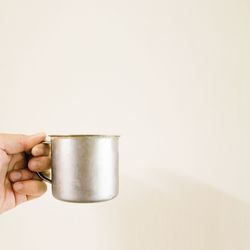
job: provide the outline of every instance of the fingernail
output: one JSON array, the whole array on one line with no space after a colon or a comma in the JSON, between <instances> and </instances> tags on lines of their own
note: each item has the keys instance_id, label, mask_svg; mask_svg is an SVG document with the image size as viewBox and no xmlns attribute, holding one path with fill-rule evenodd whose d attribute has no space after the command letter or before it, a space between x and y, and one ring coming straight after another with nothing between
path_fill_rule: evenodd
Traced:
<instances>
[{"instance_id":1,"label":"fingernail","mask_svg":"<svg viewBox=\"0 0 250 250\"><path fill-rule=\"evenodd\" d=\"M35 149L34 155L35 154L36 155L40 155L44 152L39 148Z\"/></svg>"},{"instance_id":2,"label":"fingernail","mask_svg":"<svg viewBox=\"0 0 250 250\"><path fill-rule=\"evenodd\" d=\"M18 191L22 189L23 188L23 184L20 182L18 182L14 184L13 187L16 191Z\"/></svg>"},{"instance_id":3,"label":"fingernail","mask_svg":"<svg viewBox=\"0 0 250 250\"><path fill-rule=\"evenodd\" d=\"M10 175L11 182L12 181L17 181L21 179L22 175L20 172L16 171L14 173L13 171Z\"/></svg>"}]
</instances>

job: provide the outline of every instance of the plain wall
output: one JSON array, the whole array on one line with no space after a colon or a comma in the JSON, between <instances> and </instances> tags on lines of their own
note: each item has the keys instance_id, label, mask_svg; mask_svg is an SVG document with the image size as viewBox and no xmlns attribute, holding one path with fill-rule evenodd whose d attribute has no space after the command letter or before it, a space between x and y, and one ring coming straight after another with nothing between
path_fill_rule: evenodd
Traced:
<instances>
[{"instance_id":1,"label":"plain wall","mask_svg":"<svg viewBox=\"0 0 250 250\"><path fill-rule=\"evenodd\" d=\"M250 84L250 3L246 0L214 0L208 1L186 0L130 0L122 1L108 0L104 1L56 0L34 1L0 0L0 131L12 133L34 133L42 130L50 134L96 133L101 134L120 134L120 196L112 201L95 204L71 204L58 201L53 198L50 190L41 198L25 204L0 216L0 249L39 250L45 249L130 250L250 250Z\"/></svg>"}]
</instances>

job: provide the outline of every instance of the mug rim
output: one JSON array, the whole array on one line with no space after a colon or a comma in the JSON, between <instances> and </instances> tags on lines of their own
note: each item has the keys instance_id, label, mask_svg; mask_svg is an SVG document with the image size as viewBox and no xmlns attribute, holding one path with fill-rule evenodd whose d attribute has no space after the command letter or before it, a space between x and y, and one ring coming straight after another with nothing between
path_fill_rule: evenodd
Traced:
<instances>
[{"instance_id":1,"label":"mug rim","mask_svg":"<svg viewBox=\"0 0 250 250\"><path fill-rule=\"evenodd\" d=\"M120 135L110 135L94 134L62 134L58 135L54 134L52 135L48 135L48 137L53 138L76 138L91 137L99 137L97 138L104 137L113 138L118 137L119 139Z\"/></svg>"}]
</instances>

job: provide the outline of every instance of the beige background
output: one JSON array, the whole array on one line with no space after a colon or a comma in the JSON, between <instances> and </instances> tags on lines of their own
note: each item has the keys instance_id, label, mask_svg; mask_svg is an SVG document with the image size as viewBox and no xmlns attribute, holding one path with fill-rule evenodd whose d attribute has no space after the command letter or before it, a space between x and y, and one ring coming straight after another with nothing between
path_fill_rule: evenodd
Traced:
<instances>
[{"instance_id":1,"label":"beige background","mask_svg":"<svg viewBox=\"0 0 250 250\"><path fill-rule=\"evenodd\" d=\"M118 1L112 0L70 1L56 0L34 1L0 0L0 132L31 133L44 130L48 133L105 133L122 135L120 147L121 187L120 196L111 202L83 205L68 204L53 199L50 191L43 197L0 216L0 248L11 250L57 249L126 250L250 250L250 244L250 72L249 68L250 48L250 5L248 0L213 0L209 1L185 0L134 0Z\"/></svg>"}]
</instances>

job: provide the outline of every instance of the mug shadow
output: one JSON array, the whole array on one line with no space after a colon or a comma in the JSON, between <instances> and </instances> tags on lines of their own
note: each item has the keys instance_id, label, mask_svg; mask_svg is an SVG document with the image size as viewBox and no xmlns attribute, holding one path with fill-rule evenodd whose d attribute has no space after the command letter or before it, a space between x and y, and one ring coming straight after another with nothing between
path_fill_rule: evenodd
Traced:
<instances>
[{"instance_id":1,"label":"mug shadow","mask_svg":"<svg viewBox=\"0 0 250 250\"><path fill-rule=\"evenodd\" d=\"M109 217L107 213L103 221L110 224L111 223L110 227L116 228L116 236L119 242L119 250L168 250L192 250L196 249L200 250L204 249L223 250L244 250L250 249L250 208L249 204L245 203L207 185L187 177L162 169L155 168L144 172L141 178L126 176L121 176L120 193L118 198L113 201L113 208Z\"/></svg>"}]
</instances>

